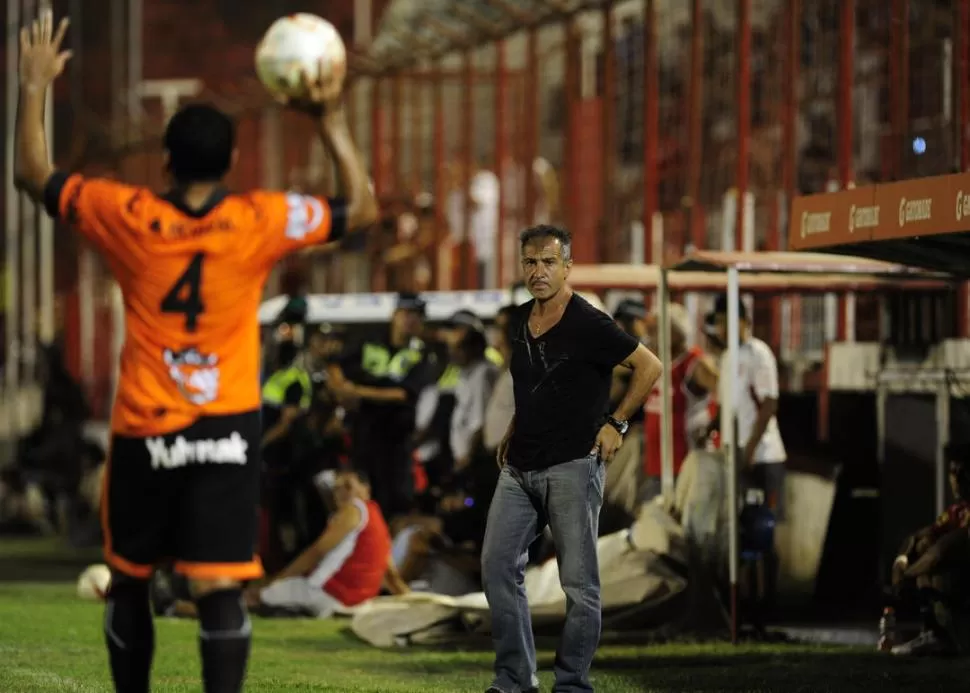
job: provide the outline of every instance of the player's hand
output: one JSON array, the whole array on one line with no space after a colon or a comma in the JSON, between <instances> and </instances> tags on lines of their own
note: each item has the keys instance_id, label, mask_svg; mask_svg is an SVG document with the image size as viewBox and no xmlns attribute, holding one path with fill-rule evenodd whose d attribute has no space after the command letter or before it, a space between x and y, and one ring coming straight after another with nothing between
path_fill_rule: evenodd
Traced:
<instances>
[{"instance_id":1,"label":"player's hand","mask_svg":"<svg viewBox=\"0 0 970 693\"><path fill-rule=\"evenodd\" d=\"M54 27L53 11L48 8L40 11L40 16L20 31L20 77L22 86L34 90L45 90L64 70L66 64L72 55L72 51L61 51L61 47L69 22L67 18L61 19L55 34Z\"/></svg>"},{"instance_id":2,"label":"player's hand","mask_svg":"<svg viewBox=\"0 0 970 693\"><path fill-rule=\"evenodd\" d=\"M622 444L623 440L622 436L611 424L605 424L600 430L598 434L594 445L591 454L596 454L600 460L606 463L611 462L617 451Z\"/></svg>"},{"instance_id":3,"label":"player's hand","mask_svg":"<svg viewBox=\"0 0 970 693\"><path fill-rule=\"evenodd\" d=\"M316 77L311 76L306 70L302 71L301 78L303 96L297 98L280 95L276 99L281 105L316 116L333 113L340 110L342 91L342 80L333 74L333 72L325 69L324 61L321 61Z\"/></svg>"}]
</instances>

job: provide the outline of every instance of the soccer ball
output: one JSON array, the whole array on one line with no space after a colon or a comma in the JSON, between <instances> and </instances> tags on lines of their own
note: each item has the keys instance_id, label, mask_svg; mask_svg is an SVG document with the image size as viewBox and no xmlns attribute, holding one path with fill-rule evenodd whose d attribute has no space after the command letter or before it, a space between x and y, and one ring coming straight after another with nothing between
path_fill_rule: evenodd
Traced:
<instances>
[{"instance_id":1,"label":"soccer ball","mask_svg":"<svg viewBox=\"0 0 970 693\"><path fill-rule=\"evenodd\" d=\"M270 26L256 49L255 60L257 76L271 94L297 98L305 96L302 81L302 73L306 72L311 79L322 79L333 92L327 96L337 96L342 88L346 72L346 51L343 41L334 26L322 18L306 13L297 13L279 19Z\"/></svg>"},{"instance_id":2,"label":"soccer ball","mask_svg":"<svg viewBox=\"0 0 970 693\"><path fill-rule=\"evenodd\" d=\"M77 594L79 598L88 601L104 601L110 584L111 578L110 570L107 565L101 564L94 564L87 567L80 576L77 583Z\"/></svg>"}]
</instances>

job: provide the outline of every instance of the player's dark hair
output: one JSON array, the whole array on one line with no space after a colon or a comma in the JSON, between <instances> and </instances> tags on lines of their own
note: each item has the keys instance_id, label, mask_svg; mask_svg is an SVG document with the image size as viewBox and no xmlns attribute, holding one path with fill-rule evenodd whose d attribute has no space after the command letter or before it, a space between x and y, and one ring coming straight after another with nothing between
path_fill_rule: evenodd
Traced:
<instances>
[{"instance_id":1,"label":"player's dark hair","mask_svg":"<svg viewBox=\"0 0 970 693\"><path fill-rule=\"evenodd\" d=\"M571 259L571 246L572 240L571 233L565 228L547 224L540 224L529 227L520 233L520 237L521 249L524 250L526 246L535 241L544 239L553 238L559 241L562 247L562 257L565 262Z\"/></svg>"},{"instance_id":2,"label":"player's dark hair","mask_svg":"<svg viewBox=\"0 0 970 693\"><path fill-rule=\"evenodd\" d=\"M211 105L203 104L191 104L180 109L168 123L164 137L164 145L169 157L168 170L179 184L219 181L229 170L235 143L235 124L229 116Z\"/></svg>"}]
</instances>

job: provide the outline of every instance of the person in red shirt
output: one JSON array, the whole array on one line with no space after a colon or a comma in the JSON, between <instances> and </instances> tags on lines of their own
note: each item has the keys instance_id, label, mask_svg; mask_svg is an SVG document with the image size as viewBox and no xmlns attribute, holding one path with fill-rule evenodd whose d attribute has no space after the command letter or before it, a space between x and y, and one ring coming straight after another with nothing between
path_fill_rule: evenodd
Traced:
<instances>
[{"instance_id":1,"label":"person in red shirt","mask_svg":"<svg viewBox=\"0 0 970 693\"><path fill-rule=\"evenodd\" d=\"M320 538L266 585L247 589L247 602L251 608L267 607L305 613L322 618L329 616L343 607L353 607L377 596L385 585L392 594L405 594L410 590L400 577L392 559L391 551L392 541L386 522L377 503L370 498L370 483L361 471L343 469L337 476L334 486L334 497L337 509Z\"/></svg>"},{"instance_id":2,"label":"person in red shirt","mask_svg":"<svg viewBox=\"0 0 970 693\"><path fill-rule=\"evenodd\" d=\"M694 448L707 427L710 415L709 401L712 393L717 393L719 371L712 359L699 348L689 346L688 337L690 330L689 315L682 305L671 303L667 309L670 320L671 388L670 415L672 419L674 475L678 475L683 462L690 450ZM653 388L645 404L644 462L644 479L639 496L640 502L647 502L661 492L662 413L664 406L661 395L661 387L659 383ZM657 344L657 315L647 322L650 342Z\"/></svg>"}]
</instances>

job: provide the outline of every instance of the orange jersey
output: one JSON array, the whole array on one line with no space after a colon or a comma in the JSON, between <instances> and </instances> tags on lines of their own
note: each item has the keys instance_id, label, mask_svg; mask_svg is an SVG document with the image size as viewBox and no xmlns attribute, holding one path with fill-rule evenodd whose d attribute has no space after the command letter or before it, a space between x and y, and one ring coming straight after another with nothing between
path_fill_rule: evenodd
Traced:
<instances>
[{"instance_id":1,"label":"orange jersey","mask_svg":"<svg viewBox=\"0 0 970 693\"><path fill-rule=\"evenodd\" d=\"M296 193L257 192L239 196L217 191L206 207L196 212L185 208L175 197L160 197L148 190L105 180L54 174L45 191L47 211L71 224L103 254L124 295L125 341L121 357L118 387L112 415L112 432L128 436L155 436L183 429L202 416L236 414L260 408L260 354L258 313L264 282L275 263L288 253L336 238L345 229L345 205Z\"/></svg>"}]
</instances>

